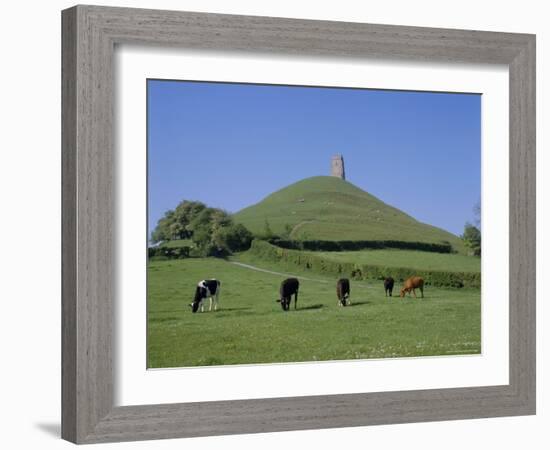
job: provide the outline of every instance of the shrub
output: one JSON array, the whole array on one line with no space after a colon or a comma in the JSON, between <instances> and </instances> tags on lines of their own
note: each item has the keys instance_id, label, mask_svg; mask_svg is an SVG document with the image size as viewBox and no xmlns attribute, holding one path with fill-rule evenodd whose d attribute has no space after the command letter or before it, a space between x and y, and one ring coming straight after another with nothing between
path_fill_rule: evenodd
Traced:
<instances>
[{"instance_id":1,"label":"shrub","mask_svg":"<svg viewBox=\"0 0 550 450\"><path fill-rule=\"evenodd\" d=\"M339 241L307 240L294 240L275 238L269 238L268 242L279 247L290 249L316 251L350 251L368 249L382 249L387 248L416 250L443 253L452 253L453 249L450 243L446 242L438 243L412 242L404 241L387 240Z\"/></svg>"},{"instance_id":2,"label":"shrub","mask_svg":"<svg viewBox=\"0 0 550 450\"><path fill-rule=\"evenodd\" d=\"M423 276L426 285L445 287L464 287L481 288L481 274L476 272L453 272L429 270L419 270L411 268L392 267L335 261L319 255L307 254L298 250L275 246L266 241L255 239L251 245L250 251L257 256L265 260L289 265L308 271L339 276L347 276L356 280L373 279L383 279L388 276L393 277L397 282L401 282L413 275Z\"/></svg>"}]
</instances>

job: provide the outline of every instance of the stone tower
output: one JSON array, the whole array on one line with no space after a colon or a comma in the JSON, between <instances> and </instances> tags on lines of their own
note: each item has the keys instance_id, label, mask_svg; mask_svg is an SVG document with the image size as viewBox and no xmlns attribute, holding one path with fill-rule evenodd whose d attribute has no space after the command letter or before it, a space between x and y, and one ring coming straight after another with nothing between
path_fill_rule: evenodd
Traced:
<instances>
[{"instance_id":1,"label":"stone tower","mask_svg":"<svg viewBox=\"0 0 550 450\"><path fill-rule=\"evenodd\" d=\"M343 157L341 154L337 154L332 157L331 164L331 176L339 177L340 178L344 180L345 180L345 176L344 161Z\"/></svg>"}]
</instances>

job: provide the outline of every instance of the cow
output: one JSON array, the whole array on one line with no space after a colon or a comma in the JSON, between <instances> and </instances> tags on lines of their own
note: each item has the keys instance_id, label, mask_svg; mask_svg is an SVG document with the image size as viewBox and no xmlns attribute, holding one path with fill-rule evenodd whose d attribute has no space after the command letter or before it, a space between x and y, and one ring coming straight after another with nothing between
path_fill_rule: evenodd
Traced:
<instances>
[{"instance_id":1,"label":"cow","mask_svg":"<svg viewBox=\"0 0 550 450\"><path fill-rule=\"evenodd\" d=\"M337 281L336 290L338 301L337 306L346 306L347 304L351 304L350 295L350 283L348 278L342 278Z\"/></svg>"},{"instance_id":2,"label":"cow","mask_svg":"<svg viewBox=\"0 0 550 450\"><path fill-rule=\"evenodd\" d=\"M387 297L389 293L390 298L391 296L392 298L392 293L394 285L394 279L391 277L387 277L386 279L385 277L384 284L385 296Z\"/></svg>"},{"instance_id":3,"label":"cow","mask_svg":"<svg viewBox=\"0 0 550 450\"><path fill-rule=\"evenodd\" d=\"M410 297L411 289L416 299L415 289L419 287L421 294L421 298L424 298L423 293L424 282L423 278L416 276L412 276L405 281L402 290L401 288L400 296L403 298L408 291Z\"/></svg>"},{"instance_id":4,"label":"cow","mask_svg":"<svg viewBox=\"0 0 550 450\"><path fill-rule=\"evenodd\" d=\"M297 302L299 286L299 281L295 278L290 278L283 280L280 286L280 297L276 302L280 302L283 310L288 311L290 307L291 301L291 296L294 295L295 305L295 309L297 309Z\"/></svg>"},{"instance_id":5,"label":"cow","mask_svg":"<svg viewBox=\"0 0 550 450\"><path fill-rule=\"evenodd\" d=\"M201 312L204 312L204 304L207 298L210 300L209 311L212 311L212 305L214 302L214 310L217 310L218 306L221 282L215 279L206 279L199 282L196 287L195 294L193 301L190 305L193 313L197 312L200 306Z\"/></svg>"}]
</instances>

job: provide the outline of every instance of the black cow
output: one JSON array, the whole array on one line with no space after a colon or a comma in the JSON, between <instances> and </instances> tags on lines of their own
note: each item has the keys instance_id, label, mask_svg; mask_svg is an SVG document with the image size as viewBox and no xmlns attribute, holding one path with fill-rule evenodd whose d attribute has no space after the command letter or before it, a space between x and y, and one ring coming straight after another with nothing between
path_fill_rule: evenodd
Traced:
<instances>
[{"instance_id":1,"label":"black cow","mask_svg":"<svg viewBox=\"0 0 550 450\"><path fill-rule=\"evenodd\" d=\"M347 304L351 304L350 295L350 283L348 278L342 278L337 281L336 290L338 301L337 306L346 306Z\"/></svg>"},{"instance_id":2,"label":"black cow","mask_svg":"<svg viewBox=\"0 0 550 450\"><path fill-rule=\"evenodd\" d=\"M284 280L281 284L280 289L280 298L276 301L280 302L283 310L288 311L290 307L291 300L291 296L294 295L295 305L295 309L297 309L297 302L299 286L299 281L295 278L289 278Z\"/></svg>"},{"instance_id":3,"label":"black cow","mask_svg":"<svg viewBox=\"0 0 550 450\"><path fill-rule=\"evenodd\" d=\"M210 302L209 311L213 310L212 309L212 305L214 302L214 309L217 310L219 298L221 282L215 279L209 279L200 281L197 285L193 301L190 305L193 313L197 312L200 306L202 313L204 310L204 303L205 299L209 298Z\"/></svg>"},{"instance_id":4,"label":"black cow","mask_svg":"<svg viewBox=\"0 0 550 450\"><path fill-rule=\"evenodd\" d=\"M384 284L385 296L387 297L389 292L389 296L392 297L392 293L394 285L394 279L391 277L387 277L386 279L385 277Z\"/></svg>"}]
</instances>

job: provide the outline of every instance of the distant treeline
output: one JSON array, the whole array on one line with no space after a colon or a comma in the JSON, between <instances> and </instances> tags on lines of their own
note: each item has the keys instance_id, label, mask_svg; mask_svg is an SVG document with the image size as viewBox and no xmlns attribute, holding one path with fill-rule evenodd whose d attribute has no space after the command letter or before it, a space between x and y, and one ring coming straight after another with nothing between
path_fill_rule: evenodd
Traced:
<instances>
[{"instance_id":1,"label":"distant treeline","mask_svg":"<svg viewBox=\"0 0 550 450\"><path fill-rule=\"evenodd\" d=\"M388 248L414 250L442 253L452 253L453 249L451 243L436 243L414 242L390 240L367 240L355 241L347 240L337 241L315 240L306 240L302 241L294 240L288 240L277 238L266 239L267 241L275 246L287 249L315 251L350 251L368 249L384 249Z\"/></svg>"},{"instance_id":2,"label":"distant treeline","mask_svg":"<svg viewBox=\"0 0 550 450\"><path fill-rule=\"evenodd\" d=\"M481 288L481 273L475 272L454 272L430 270L419 270L411 268L394 267L335 261L320 255L305 253L299 250L284 248L274 245L266 241L256 239L252 241L250 252L262 259L305 270L309 270L322 274L328 274L336 276L346 276L356 280L373 279L381 280L389 276L393 277L396 281L401 282L413 275L422 276L427 285L446 287L464 287Z\"/></svg>"}]
</instances>

